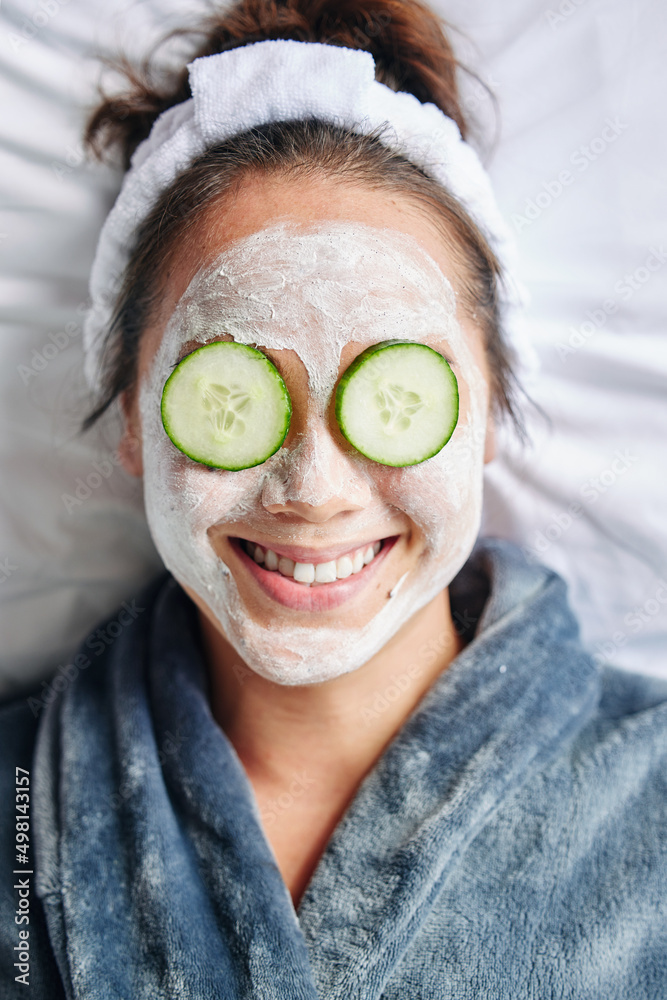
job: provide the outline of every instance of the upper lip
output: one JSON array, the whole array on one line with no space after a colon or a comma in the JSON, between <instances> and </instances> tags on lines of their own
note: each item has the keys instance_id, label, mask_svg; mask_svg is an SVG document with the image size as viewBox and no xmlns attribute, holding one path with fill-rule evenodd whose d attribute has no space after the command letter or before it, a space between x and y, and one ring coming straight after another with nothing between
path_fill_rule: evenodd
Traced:
<instances>
[{"instance_id":1,"label":"upper lip","mask_svg":"<svg viewBox=\"0 0 667 1000\"><path fill-rule=\"evenodd\" d=\"M265 550L270 549L279 556L283 556L290 559L296 563L321 563L336 560L361 548L367 548L387 535L351 544L347 543L343 546L332 547L323 549L317 549L308 547L289 545L277 545L257 539L244 539L260 546Z\"/></svg>"}]
</instances>

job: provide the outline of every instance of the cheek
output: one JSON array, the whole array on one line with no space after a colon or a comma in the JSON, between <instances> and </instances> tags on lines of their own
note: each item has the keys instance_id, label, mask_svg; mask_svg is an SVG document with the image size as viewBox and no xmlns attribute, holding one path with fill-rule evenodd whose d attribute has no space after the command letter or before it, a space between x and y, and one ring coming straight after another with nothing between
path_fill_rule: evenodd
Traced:
<instances>
[{"instance_id":1,"label":"cheek","mask_svg":"<svg viewBox=\"0 0 667 1000\"><path fill-rule=\"evenodd\" d=\"M193 462L175 448L163 428L160 413L160 394L148 385L142 394L141 407L143 435L144 496L148 523L156 546L168 568L189 580L193 565L193 551L197 552L198 560L213 564L214 557L207 536L208 527L225 518L232 509L241 509L258 495L262 478L261 467L235 472L211 469Z\"/></svg>"},{"instance_id":2,"label":"cheek","mask_svg":"<svg viewBox=\"0 0 667 1000\"><path fill-rule=\"evenodd\" d=\"M381 488L386 501L406 513L421 530L432 545L444 528L452 528L470 520L481 503L483 455L472 454L463 437L460 437L461 446L456 453L452 451L447 455L436 456L421 465L398 470L396 475L387 477L385 484Z\"/></svg>"},{"instance_id":3,"label":"cheek","mask_svg":"<svg viewBox=\"0 0 667 1000\"><path fill-rule=\"evenodd\" d=\"M159 513L162 519L168 521L171 529L180 523L196 534L204 532L212 525L226 518L233 509L237 514L246 505L250 506L260 490L261 476L257 469L229 472L198 466L177 452L169 442L162 442L156 447L149 447L144 458L145 472L145 491L153 513Z\"/></svg>"}]
</instances>

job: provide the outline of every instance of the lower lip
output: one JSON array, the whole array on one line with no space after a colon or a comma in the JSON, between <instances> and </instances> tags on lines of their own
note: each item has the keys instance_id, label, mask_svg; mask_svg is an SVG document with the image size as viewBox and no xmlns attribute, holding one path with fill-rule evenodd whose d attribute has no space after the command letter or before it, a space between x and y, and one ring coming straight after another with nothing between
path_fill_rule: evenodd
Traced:
<instances>
[{"instance_id":1,"label":"lower lip","mask_svg":"<svg viewBox=\"0 0 667 1000\"><path fill-rule=\"evenodd\" d=\"M267 570L248 555L238 540L234 538L227 539L233 550L264 592L274 600L286 607L296 610L320 612L335 609L355 596L371 581L379 566L386 558L399 536L385 539L379 553L359 572L339 581L313 586L309 586L297 583L276 571Z\"/></svg>"}]
</instances>

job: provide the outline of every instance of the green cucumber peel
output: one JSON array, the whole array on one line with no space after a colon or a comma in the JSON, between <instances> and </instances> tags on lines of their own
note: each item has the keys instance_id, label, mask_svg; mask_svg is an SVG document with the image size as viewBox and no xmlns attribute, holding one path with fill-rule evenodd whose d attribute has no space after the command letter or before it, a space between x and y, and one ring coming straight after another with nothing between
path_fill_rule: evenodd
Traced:
<instances>
[{"instance_id":1,"label":"green cucumber peel","mask_svg":"<svg viewBox=\"0 0 667 1000\"><path fill-rule=\"evenodd\" d=\"M273 362L258 349L232 341L217 341L198 348L179 362L166 382L162 393L161 408L163 427L174 445L192 460L212 468L238 471L261 464L280 448L289 430L292 408L288 390ZM439 453L453 434L459 415L458 383L454 373L443 355L423 343L404 340L388 340L367 348L349 365L336 390L335 413L342 435L361 454L379 464L402 467L418 464Z\"/></svg>"},{"instance_id":2,"label":"green cucumber peel","mask_svg":"<svg viewBox=\"0 0 667 1000\"><path fill-rule=\"evenodd\" d=\"M288 432L292 410L290 397L284 382L274 364L266 355L252 347L232 341L216 341L197 349L180 361L165 383L161 403L161 413L164 429L174 445L192 460L212 468L239 471L261 464L280 448Z\"/></svg>"},{"instance_id":3,"label":"green cucumber peel","mask_svg":"<svg viewBox=\"0 0 667 1000\"><path fill-rule=\"evenodd\" d=\"M336 392L335 415L342 433L355 449L377 463L397 467L419 464L439 453L452 436L458 420L459 410L458 384L454 373L444 357L428 345L405 340L389 340L365 349L351 364L341 379Z\"/></svg>"}]
</instances>

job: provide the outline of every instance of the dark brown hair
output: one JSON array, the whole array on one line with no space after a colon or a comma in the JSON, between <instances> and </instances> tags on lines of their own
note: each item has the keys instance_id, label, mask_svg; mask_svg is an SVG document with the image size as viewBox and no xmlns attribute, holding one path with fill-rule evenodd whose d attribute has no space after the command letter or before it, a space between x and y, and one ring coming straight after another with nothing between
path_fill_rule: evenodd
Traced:
<instances>
[{"instance_id":1,"label":"dark brown hair","mask_svg":"<svg viewBox=\"0 0 667 1000\"><path fill-rule=\"evenodd\" d=\"M285 177L321 176L406 196L438 227L460 276L463 307L482 329L489 363L493 408L497 416L509 415L522 438L525 432L516 404L516 393L522 390L514 374L503 335L498 295L503 273L487 241L457 200L421 169L382 142L382 127L365 136L315 119L264 124L211 147L175 180L139 227L107 337L108 351L103 363L108 374L101 398L83 425L89 428L122 392L134 387L140 336L160 298L162 276L202 216L224 197L233 197L238 185L251 174ZM469 127L461 109L456 76L458 65L441 21L419 0L241 0L212 14L197 26L170 34L194 40L189 60L262 40L280 38L328 43L368 51L375 57L377 79L393 89L410 92L422 102L432 102L457 123L464 138ZM97 156L116 151L127 170L132 154L163 110L190 98L187 70L159 71L154 55L137 68L122 58L113 62L127 77L129 89L122 95L104 99L89 120L84 139ZM198 35L204 42L193 45Z\"/></svg>"}]
</instances>

